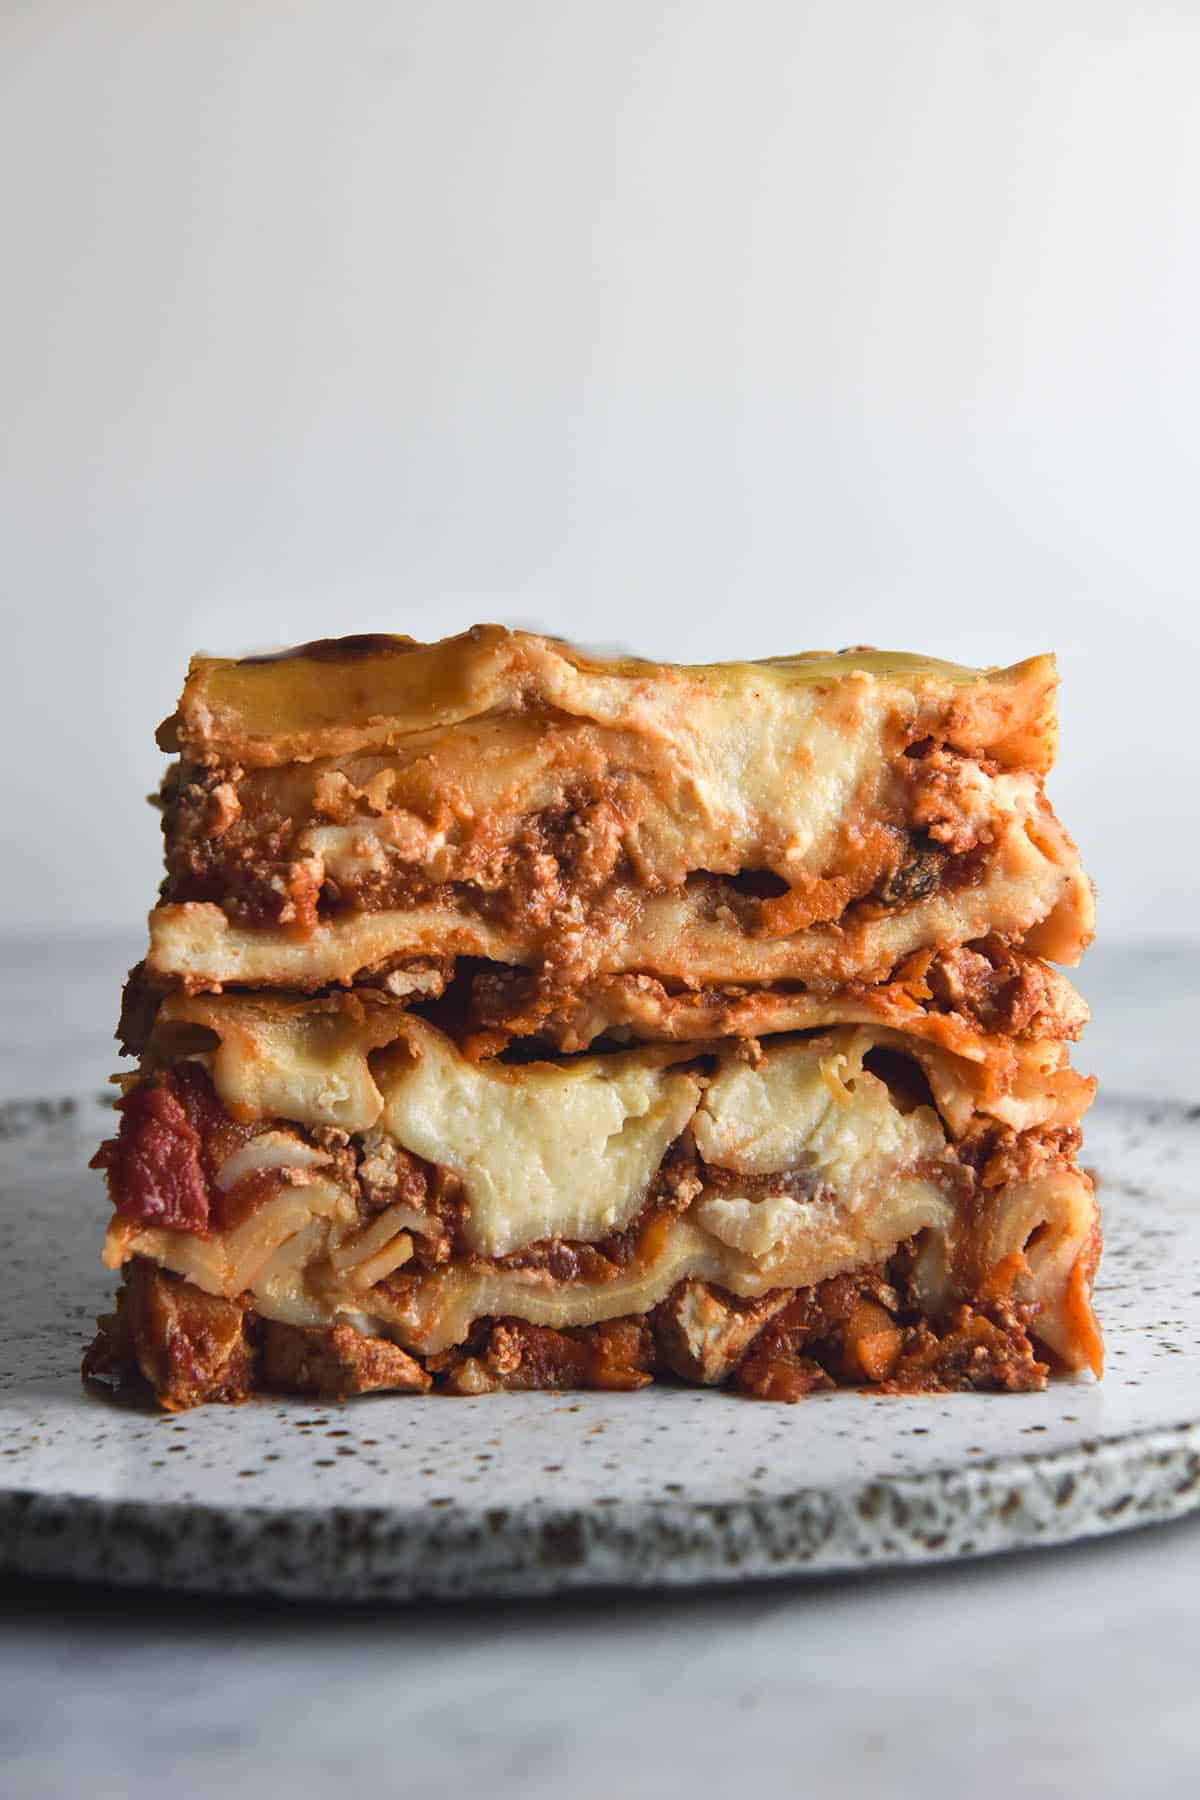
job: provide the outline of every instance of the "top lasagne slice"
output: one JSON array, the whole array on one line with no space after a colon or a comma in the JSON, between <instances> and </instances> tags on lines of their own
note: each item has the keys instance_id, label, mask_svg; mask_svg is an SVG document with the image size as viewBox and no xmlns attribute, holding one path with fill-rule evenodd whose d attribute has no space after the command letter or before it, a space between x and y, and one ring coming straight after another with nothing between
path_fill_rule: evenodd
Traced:
<instances>
[{"instance_id":1,"label":"top lasagne slice","mask_svg":"<svg viewBox=\"0 0 1200 1800\"><path fill-rule=\"evenodd\" d=\"M179 708L160 730L160 745L177 755L163 788L168 879L151 921L150 979L197 990L232 984L303 989L391 977L395 993L429 962L471 957L524 969L564 993L596 979L639 972L681 987L742 983L878 981L915 952L997 934L1037 955L1072 964L1091 937L1091 889L1041 785L1055 755L1055 663L1048 655L987 672L908 655L862 650L691 668L592 656L542 636L486 625L433 645L392 637L331 639L265 658L193 660Z\"/></svg>"}]
</instances>

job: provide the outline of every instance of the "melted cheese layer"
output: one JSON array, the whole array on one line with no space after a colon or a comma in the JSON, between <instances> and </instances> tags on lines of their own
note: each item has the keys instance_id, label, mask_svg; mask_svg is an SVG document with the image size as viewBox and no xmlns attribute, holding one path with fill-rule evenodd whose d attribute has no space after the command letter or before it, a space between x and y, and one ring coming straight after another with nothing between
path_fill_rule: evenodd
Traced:
<instances>
[{"instance_id":1,"label":"melted cheese layer","mask_svg":"<svg viewBox=\"0 0 1200 1800\"><path fill-rule=\"evenodd\" d=\"M416 1153L456 1168L464 1153L453 1141L458 1100L473 1110L472 1132L478 1135L484 1111L511 1131L523 1120L548 1140L592 1106L611 1129L622 1107L632 1119L657 1082L682 1095L680 1069L702 1055L718 1055L723 1074L714 1085L717 1095L738 1092L742 1109L797 1061L793 1044L810 1045L816 1040L775 1037L768 1044L764 1075L745 1083L736 1044L699 1041L642 1046L616 1056L590 1054L552 1063L477 1063L463 1056L445 1035L384 996L368 993L288 1001L268 994L168 995L160 1005L146 1049L145 1068L165 1067L182 1055L203 1051L222 1102L238 1120L289 1121L308 1128L332 1126L356 1134L380 1125L386 1106L397 1105L427 1148ZM947 1131L961 1137L978 1112L1018 1129L1076 1125L1092 1099L1094 1084L1071 1070L1064 1045L1056 1040L1005 1041L1003 1058L988 1054L992 1041L969 1033L953 1045L865 1018L857 1027L838 1026L821 1005L804 1022L822 1028L823 1056L852 1041L858 1061L871 1045L901 1051L920 1063ZM711 1131L714 1101L707 1101L696 1132ZM547 1142L544 1156L557 1160L561 1153Z\"/></svg>"},{"instance_id":2,"label":"melted cheese layer","mask_svg":"<svg viewBox=\"0 0 1200 1800\"><path fill-rule=\"evenodd\" d=\"M880 1173L941 1154L946 1136L936 1113L923 1105L906 1114L897 1109L884 1082L863 1068L863 1060L875 1040L869 1031L839 1029L823 1043L798 1042L771 1047L758 1068L727 1057L708 1086L692 1124L696 1145L705 1162L745 1175L762 1177L802 1167L842 1194L852 1193L864 1176L877 1180Z\"/></svg>"},{"instance_id":3,"label":"melted cheese layer","mask_svg":"<svg viewBox=\"0 0 1200 1800\"><path fill-rule=\"evenodd\" d=\"M463 1182L469 1209L463 1232L469 1249L486 1256L501 1256L549 1236L593 1240L624 1228L636 1214L666 1150L691 1119L701 1095L697 1078L640 1053L514 1068L468 1063L440 1033L418 1027L401 1056L387 1058L377 1072L384 1099L382 1128L405 1149L452 1171Z\"/></svg>"}]
</instances>

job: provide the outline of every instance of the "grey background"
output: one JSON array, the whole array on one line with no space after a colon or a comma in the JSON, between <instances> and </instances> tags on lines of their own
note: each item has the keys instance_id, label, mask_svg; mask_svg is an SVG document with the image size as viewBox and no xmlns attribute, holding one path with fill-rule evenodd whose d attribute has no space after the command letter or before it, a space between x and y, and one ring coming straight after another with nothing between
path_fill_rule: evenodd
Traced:
<instances>
[{"instance_id":1,"label":"grey background","mask_svg":"<svg viewBox=\"0 0 1200 1800\"><path fill-rule=\"evenodd\" d=\"M429 637L490 616L690 659L875 640L991 663L1053 646L1062 657L1064 746L1052 791L1101 885L1096 1017L1084 1060L1115 1088L1196 1084L1195 962L1150 947L1110 961L1119 940L1197 936L1193 694L1200 376L1200 12L1190 0L820 0L10 0L0 8L0 514L0 738L8 835L0 923L40 927L10 942L0 1087L6 1096L73 1092L108 1073L114 999L157 877L152 726L172 705L189 649L233 651L334 631L393 628ZM11 1785L29 1797L365 1792L444 1793L484 1775L497 1794L646 1792L887 1793L1183 1794L1195 1769L1196 1523L1117 1543L876 1583L799 1584L727 1595L395 1615L226 1607L12 1585L0 1599L0 1707Z\"/></svg>"},{"instance_id":2,"label":"grey background","mask_svg":"<svg viewBox=\"0 0 1200 1800\"><path fill-rule=\"evenodd\" d=\"M137 927L158 878L158 833L141 798L159 778L151 728L173 703L189 650L237 651L339 631L388 628L430 637L491 617L691 661L868 641L991 663L1054 647L1062 657L1064 743L1051 793L1096 874L1108 940L1195 936L1195 584L1200 423L1200 10L1190 3L795 0L174 0L45 0L0 8L0 399L0 558L8 618L0 729L13 859L0 924Z\"/></svg>"}]
</instances>

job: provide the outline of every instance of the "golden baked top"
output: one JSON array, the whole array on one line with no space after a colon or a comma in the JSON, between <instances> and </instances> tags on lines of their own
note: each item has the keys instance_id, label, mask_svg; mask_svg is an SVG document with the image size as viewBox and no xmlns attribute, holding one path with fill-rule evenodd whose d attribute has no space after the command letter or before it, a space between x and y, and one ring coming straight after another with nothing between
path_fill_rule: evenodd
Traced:
<instances>
[{"instance_id":1,"label":"golden baked top","mask_svg":"<svg viewBox=\"0 0 1200 1800\"><path fill-rule=\"evenodd\" d=\"M1006 669L977 670L922 656L866 648L781 656L757 662L689 666L593 655L553 638L495 625L477 625L458 635L427 645L405 636L370 635L320 640L268 655L240 659L193 657L178 709L159 729L159 746L205 765L232 760L251 768L396 747L408 736L500 713L558 713L625 730L677 731L686 736L744 728L756 710L827 713L856 694L885 691L895 712L922 719L941 740L968 755L986 754L1006 767L1045 774L1055 754L1054 658L1040 655Z\"/></svg>"}]
</instances>

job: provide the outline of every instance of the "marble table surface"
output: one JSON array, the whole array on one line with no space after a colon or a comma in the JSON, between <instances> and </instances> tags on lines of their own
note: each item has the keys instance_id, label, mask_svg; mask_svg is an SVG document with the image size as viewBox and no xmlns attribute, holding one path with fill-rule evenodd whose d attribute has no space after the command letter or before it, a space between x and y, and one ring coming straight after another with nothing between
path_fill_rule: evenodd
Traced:
<instances>
[{"instance_id":1,"label":"marble table surface","mask_svg":"<svg viewBox=\"0 0 1200 1800\"><path fill-rule=\"evenodd\" d=\"M1094 1796L1163 1800L1200 1791L1200 1722L1194 1692L1200 1657L1200 1517L1075 1547L884 1576L796 1580L744 1589L433 1607L341 1608L187 1599L14 1580L0 1591L0 1789L22 1800L226 1796L486 1793L498 1800L638 1800L685 1794L867 1796ZM0 1101L94 1092L114 1064L109 1039L116 987L137 946L132 939L0 937L6 1028L0 1052ZM1111 1089L1200 1100L1200 947L1092 952L1080 982L1096 1014L1079 1056Z\"/></svg>"}]
</instances>

